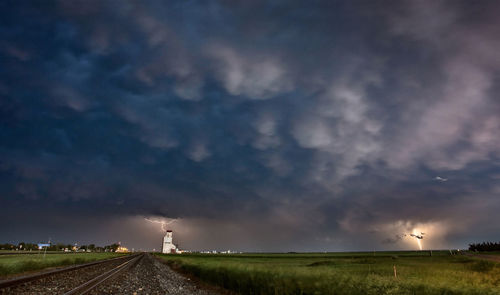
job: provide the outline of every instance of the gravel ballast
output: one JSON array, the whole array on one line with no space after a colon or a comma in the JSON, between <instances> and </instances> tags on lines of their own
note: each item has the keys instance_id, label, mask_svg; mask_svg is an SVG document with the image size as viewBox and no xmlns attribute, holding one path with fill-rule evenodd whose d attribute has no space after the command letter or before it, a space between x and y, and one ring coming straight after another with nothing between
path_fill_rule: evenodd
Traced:
<instances>
[{"instance_id":1,"label":"gravel ballast","mask_svg":"<svg viewBox=\"0 0 500 295\"><path fill-rule=\"evenodd\" d=\"M127 271L123 274L121 274L90 292L90 294L167 294L182 295L186 294L203 295L208 295L221 294L214 291L201 288L190 279L179 274L163 263L159 261L151 255L147 254L140 260L138 264Z\"/></svg>"}]
</instances>

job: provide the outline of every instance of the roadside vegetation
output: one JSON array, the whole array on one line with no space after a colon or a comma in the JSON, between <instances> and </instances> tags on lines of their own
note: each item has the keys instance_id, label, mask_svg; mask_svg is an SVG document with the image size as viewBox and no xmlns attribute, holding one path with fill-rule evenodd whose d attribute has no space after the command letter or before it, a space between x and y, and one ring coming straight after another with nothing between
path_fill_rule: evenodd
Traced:
<instances>
[{"instance_id":1,"label":"roadside vegetation","mask_svg":"<svg viewBox=\"0 0 500 295\"><path fill-rule=\"evenodd\" d=\"M176 270L192 275L203 281L243 294L417 294L500 294L500 263L491 262L463 256L447 251L434 251L431 257L430 252L390 252L311 254L238 254L234 255L174 254L156 254Z\"/></svg>"},{"instance_id":2,"label":"roadside vegetation","mask_svg":"<svg viewBox=\"0 0 500 295\"><path fill-rule=\"evenodd\" d=\"M110 252L98 253L78 253L56 254L44 255L42 251L41 253L37 254L2 255L0 255L0 276L6 276L31 271L40 270L53 267L66 266L85 263L93 261L107 259L127 254Z\"/></svg>"}]
</instances>

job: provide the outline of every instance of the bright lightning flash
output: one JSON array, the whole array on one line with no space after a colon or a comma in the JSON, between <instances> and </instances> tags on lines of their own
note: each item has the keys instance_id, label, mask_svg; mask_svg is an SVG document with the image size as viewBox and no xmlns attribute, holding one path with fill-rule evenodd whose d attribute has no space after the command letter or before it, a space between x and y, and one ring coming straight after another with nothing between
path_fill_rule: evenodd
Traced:
<instances>
[{"instance_id":1,"label":"bright lightning flash","mask_svg":"<svg viewBox=\"0 0 500 295\"><path fill-rule=\"evenodd\" d=\"M161 228L162 232L166 232L166 226L178 220L176 219L171 219L167 221L168 220L162 219L157 219L147 218L145 217L144 219L152 223L156 223L161 224Z\"/></svg>"},{"instance_id":2,"label":"bright lightning flash","mask_svg":"<svg viewBox=\"0 0 500 295\"><path fill-rule=\"evenodd\" d=\"M424 249L422 247L421 239L420 239L416 237L415 238L416 240L419 248L420 250ZM414 235L418 235L421 234L417 229L413 229L413 233Z\"/></svg>"}]
</instances>

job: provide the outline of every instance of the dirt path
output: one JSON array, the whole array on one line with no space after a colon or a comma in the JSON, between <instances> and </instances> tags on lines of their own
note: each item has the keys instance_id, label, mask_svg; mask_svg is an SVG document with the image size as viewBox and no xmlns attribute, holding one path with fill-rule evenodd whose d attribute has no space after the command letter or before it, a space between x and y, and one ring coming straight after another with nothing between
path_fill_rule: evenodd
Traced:
<instances>
[{"instance_id":1,"label":"dirt path","mask_svg":"<svg viewBox=\"0 0 500 295\"><path fill-rule=\"evenodd\" d=\"M500 262L500 256L494 255L477 254L467 253L463 253L465 256L479 258L496 262Z\"/></svg>"}]
</instances>

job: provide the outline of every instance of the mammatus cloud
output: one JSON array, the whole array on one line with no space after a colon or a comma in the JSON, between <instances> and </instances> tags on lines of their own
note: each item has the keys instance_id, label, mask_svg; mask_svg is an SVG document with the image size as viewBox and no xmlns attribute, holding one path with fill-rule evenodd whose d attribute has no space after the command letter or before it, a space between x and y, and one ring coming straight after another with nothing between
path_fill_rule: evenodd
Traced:
<instances>
[{"instance_id":1,"label":"mammatus cloud","mask_svg":"<svg viewBox=\"0 0 500 295\"><path fill-rule=\"evenodd\" d=\"M414 97L418 100L428 102L427 106L422 105L415 108L415 121L410 122L411 126L404 130L408 136L402 136L398 143L399 151L391 153L390 164L400 168L423 160L431 169L442 170L460 170L471 162L484 160L498 151L499 146L497 141L493 139L490 126L498 126L497 113L498 106L491 94L494 78L500 67L500 61L496 49L500 48L500 43L492 36L496 33L491 29L489 21L479 20L466 24L458 22L467 12L459 9L456 3L440 1L427 5L417 1L409 1L409 7L415 8L406 10L404 17L393 16L393 29L396 34L419 40L434 52L439 61L436 71L442 76L441 83L432 85L428 92L419 91L429 98ZM476 42L480 42L482 46L470 46ZM430 22L423 19L433 19Z\"/></svg>"},{"instance_id":2,"label":"mammatus cloud","mask_svg":"<svg viewBox=\"0 0 500 295\"><path fill-rule=\"evenodd\" d=\"M251 99L268 99L275 95L290 92L293 88L293 83L290 77L287 76L288 71L282 63L273 56L265 56L265 53L256 55L252 52L238 51L229 47L221 45L214 45L208 49L211 55L215 60L215 73L222 83L229 94L238 96L242 95Z\"/></svg>"},{"instance_id":3,"label":"mammatus cloud","mask_svg":"<svg viewBox=\"0 0 500 295\"><path fill-rule=\"evenodd\" d=\"M198 143L194 145L193 145L188 152L188 155L191 160L198 162L202 161L211 155L210 154L210 153L204 144Z\"/></svg>"},{"instance_id":4,"label":"mammatus cloud","mask_svg":"<svg viewBox=\"0 0 500 295\"><path fill-rule=\"evenodd\" d=\"M283 3L270 6L265 2L239 3L183 1L164 2L60 1L42 11L36 5L10 5L3 10L0 50L2 65L0 72L0 133L0 192L8 209L0 224L16 224L18 214L28 216L15 232L2 227L2 235L10 239L23 239L16 233L33 225L42 216L51 216L47 224L58 224L66 213L77 213L83 220L124 222L137 230L147 228L134 243L157 241L157 224L145 221L143 216L179 220L171 225L186 248L230 246L247 250L326 250L402 248L414 249L416 241L400 235L425 231L422 248L464 246L472 239L487 239L496 233L494 212L499 210L498 195L500 106L497 100L500 45L495 1L471 8L451 1L375 3L362 1L320 2L310 5ZM101 238L114 231L112 226L102 228ZM61 229L61 236L69 236L72 231Z\"/></svg>"}]
</instances>

